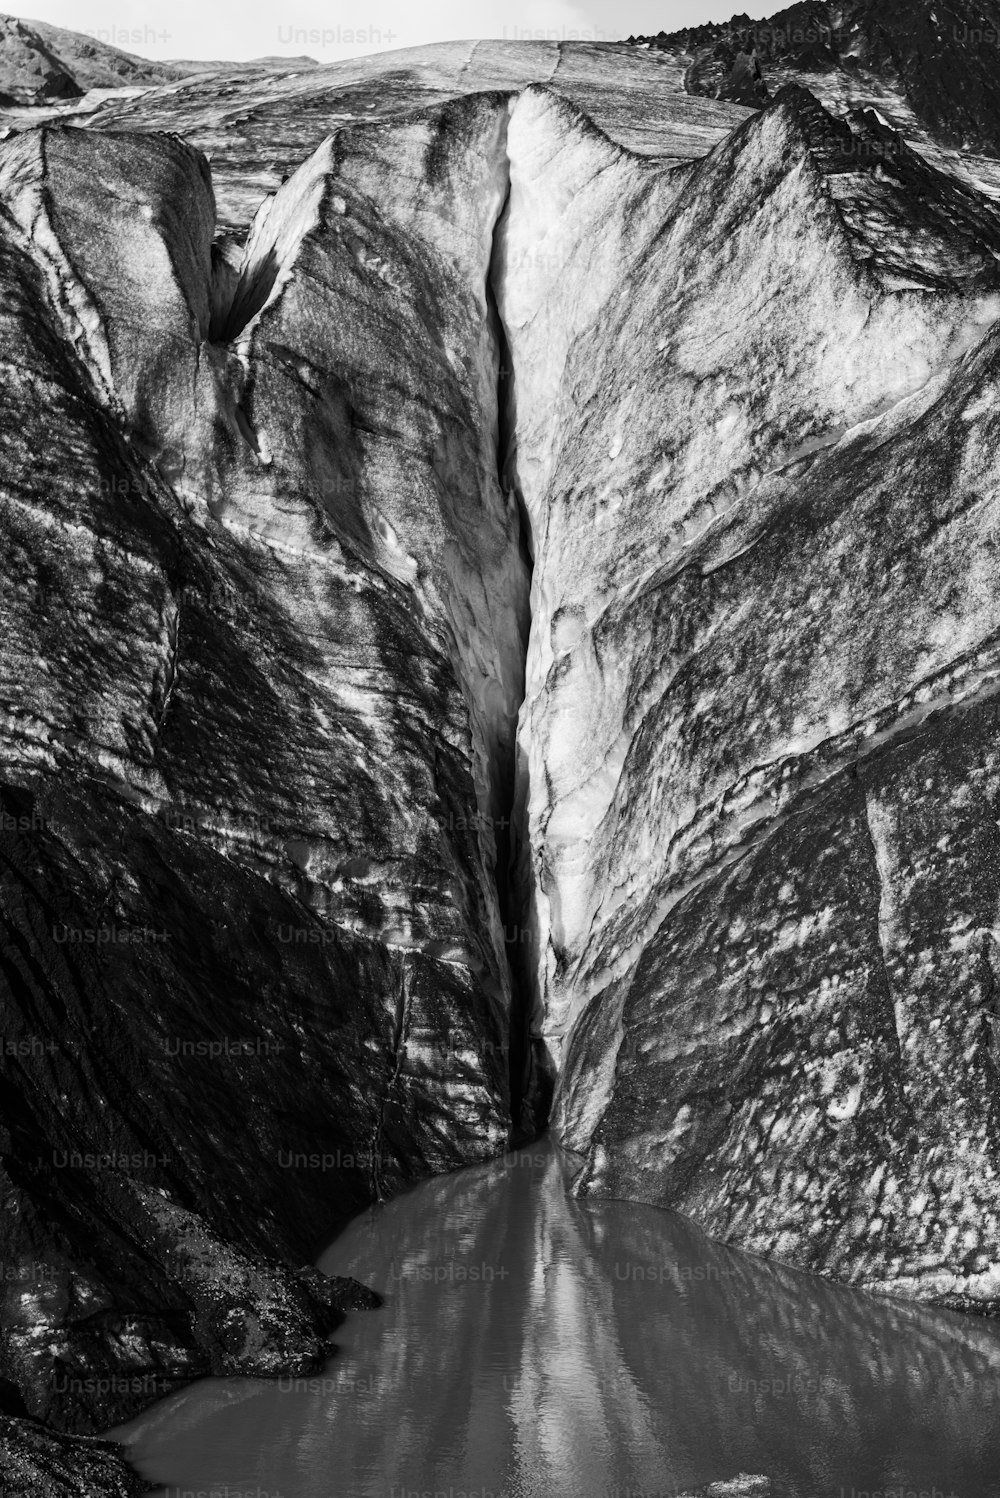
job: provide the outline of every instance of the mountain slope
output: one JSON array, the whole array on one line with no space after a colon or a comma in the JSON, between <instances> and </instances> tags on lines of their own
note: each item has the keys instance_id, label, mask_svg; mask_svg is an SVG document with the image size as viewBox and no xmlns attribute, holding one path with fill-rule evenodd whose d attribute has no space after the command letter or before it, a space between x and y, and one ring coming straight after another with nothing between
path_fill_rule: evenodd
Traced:
<instances>
[{"instance_id":1,"label":"mountain slope","mask_svg":"<svg viewBox=\"0 0 1000 1498\"><path fill-rule=\"evenodd\" d=\"M189 79L180 86L150 91L136 98L100 102L85 118L94 128L177 130L211 157L220 222L242 235L265 193L275 190L327 134L353 124L391 122L469 94L520 91L535 82L553 88L580 107L602 130L634 151L675 163L700 157L747 115L739 106L691 96L684 92L682 67L661 64L634 48L583 43L477 41L433 44L305 69L291 64L284 74L234 72Z\"/></svg>"},{"instance_id":2,"label":"mountain slope","mask_svg":"<svg viewBox=\"0 0 1000 1498\"><path fill-rule=\"evenodd\" d=\"M692 93L759 106L790 81L805 84L830 108L877 106L894 124L906 128L908 116L940 144L969 151L1000 153L1000 7L995 0L848 0L844 5L803 0L762 21L736 14L730 21L628 39L678 60L685 66L685 87Z\"/></svg>"},{"instance_id":3,"label":"mountain slope","mask_svg":"<svg viewBox=\"0 0 1000 1498\"><path fill-rule=\"evenodd\" d=\"M49 101L79 98L92 88L104 89L159 84L182 76L184 70L131 55L92 38L42 22L26 21L0 14L0 104L22 106L43 105Z\"/></svg>"}]
</instances>

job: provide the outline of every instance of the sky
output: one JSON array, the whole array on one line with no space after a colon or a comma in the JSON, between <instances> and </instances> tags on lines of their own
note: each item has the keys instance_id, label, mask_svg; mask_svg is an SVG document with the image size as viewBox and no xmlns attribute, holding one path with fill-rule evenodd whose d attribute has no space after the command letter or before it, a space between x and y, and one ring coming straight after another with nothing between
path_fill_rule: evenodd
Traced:
<instances>
[{"instance_id":1,"label":"sky","mask_svg":"<svg viewBox=\"0 0 1000 1498\"><path fill-rule=\"evenodd\" d=\"M760 18L782 8L786 0L754 5L753 0L349 0L339 4L330 0L27 0L25 12L11 5L9 12L87 33L124 50L155 58L243 60L262 55L309 55L322 62L433 41L481 37L613 41L626 37L729 18L736 10Z\"/></svg>"}]
</instances>

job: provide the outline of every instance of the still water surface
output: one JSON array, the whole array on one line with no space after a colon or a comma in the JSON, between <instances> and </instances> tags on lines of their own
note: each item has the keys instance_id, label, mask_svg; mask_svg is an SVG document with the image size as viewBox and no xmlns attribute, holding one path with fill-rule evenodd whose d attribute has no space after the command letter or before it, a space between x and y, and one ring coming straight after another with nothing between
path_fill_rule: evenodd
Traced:
<instances>
[{"instance_id":1,"label":"still water surface","mask_svg":"<svg viewBox=\"0 0 1000 1498\"><path fill-rule=\"evenodd\" d=\"M383 1309L351 1314L338 1333L339 1353L314 1381L207 1380L176 1394L119 1431L134 1462L166 1498L434 1498L660 1498L741 1473L767 1475L772 1494L807 1497L1000 1498L1000 1325L867 1296L719 1247L676 1214L629 1203L580 1203L567 1194L565 1164L553 1146L541 1144L494 1163L434 1179L352 1221L319 1262L325 1272L354 1275L385 1295Z\"/></svg>"}]
</instances>

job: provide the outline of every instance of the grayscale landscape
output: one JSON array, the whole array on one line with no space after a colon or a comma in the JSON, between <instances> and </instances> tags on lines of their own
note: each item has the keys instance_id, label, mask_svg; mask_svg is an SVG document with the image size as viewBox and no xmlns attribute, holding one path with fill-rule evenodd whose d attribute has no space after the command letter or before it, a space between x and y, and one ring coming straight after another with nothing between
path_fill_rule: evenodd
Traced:
<instances>
[{"instance_id":1,"label":"grayscale landscape","mask_svg":"<svg viewBox=\"0 0 1000 1498\"><path fill-rule=\"evenodd\" d=\"M0 1492L18 1498L222 1491L225 1498L401 1498L421 1490L521 1498L938 1493L1000 1496L1000 364L1000 4L850 0L616 41L453 41L338 61L154 62L44 23L0 16ZM364 1421L341 1385L279 1400L281 1381L337 1378L368 1378ZM428 1268L400 1292L392 1241ZM775 1376L817 1384L773 1410Z\"/></svg>"}]
</instances>

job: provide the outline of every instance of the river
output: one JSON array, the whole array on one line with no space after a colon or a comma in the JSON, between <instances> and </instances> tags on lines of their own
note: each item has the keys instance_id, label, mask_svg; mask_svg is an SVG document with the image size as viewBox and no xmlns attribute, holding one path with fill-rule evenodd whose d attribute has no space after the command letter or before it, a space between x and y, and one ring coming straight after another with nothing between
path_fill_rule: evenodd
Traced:
<instances>
[{"instance_id":1,"label":"river","mask_svg":"<svg viewBox=\"0 0 1000 1498\"><path fill-rule=\"evenodd\" d=\"M718 1246L677 1214L629 1202L579 1202L567 1192L565 1158L545 1141L489 1164L433 1179L350 1222L318 1263L327 1273L352 1274L385 1295L382 1309L350 1315L338 1332L338 1353L314 1380L206 1380L175 1394L115 1433L163 1498L599 1498L668 1498L700 1485L759 1474L746 1492L833 1498L1000 1498L1000 1326L988 1321L877 1298Z\"/></svg>"}]
</instances>

